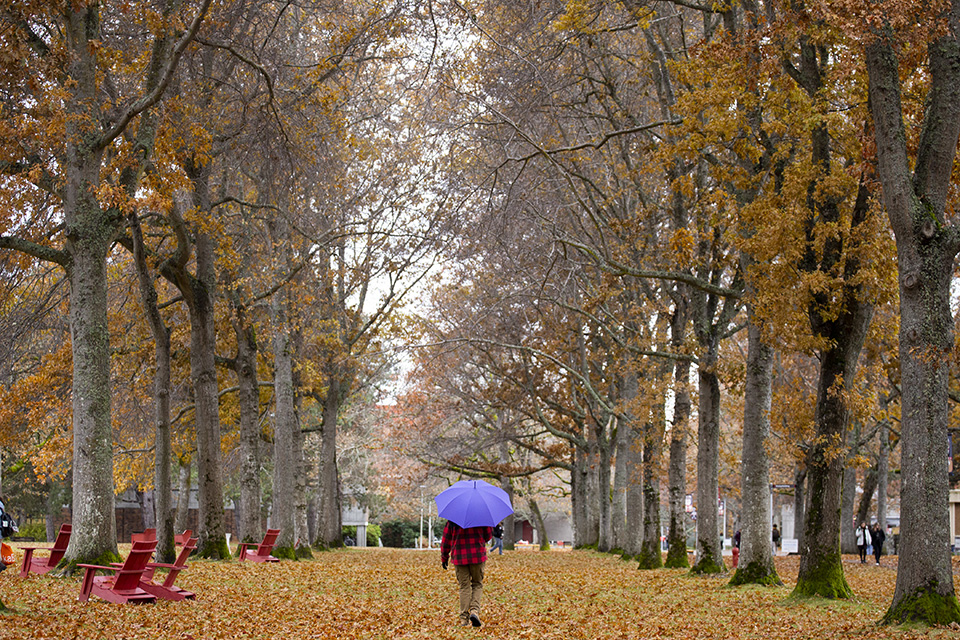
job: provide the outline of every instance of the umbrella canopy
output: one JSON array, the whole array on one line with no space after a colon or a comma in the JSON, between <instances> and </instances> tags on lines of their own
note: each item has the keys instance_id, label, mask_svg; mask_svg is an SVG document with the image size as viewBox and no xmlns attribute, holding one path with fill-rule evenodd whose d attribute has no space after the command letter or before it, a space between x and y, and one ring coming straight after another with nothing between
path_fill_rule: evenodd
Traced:
<instances>
[{"instance_id":1,"label":"umbrella canopy","mask_svg":"<svg viewBox=\"0 0 960 640\"><path fill-rule=\"evenodd\" d=\"M481 526L493 526L514 512L508 494L502 489L481 480L463 480L456 483L435 497L439 516L447 519L465 528Z\"/></svg>"}]
</instances>

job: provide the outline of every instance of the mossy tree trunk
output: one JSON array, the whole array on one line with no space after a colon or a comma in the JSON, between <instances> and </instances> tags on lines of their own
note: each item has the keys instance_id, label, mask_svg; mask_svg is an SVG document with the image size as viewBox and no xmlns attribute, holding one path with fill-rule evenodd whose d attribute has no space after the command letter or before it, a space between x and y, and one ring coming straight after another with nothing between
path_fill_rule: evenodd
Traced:
<instances>
[{"instance_id":1,"label":"mossy tree trunk","mask_svg":"<svg viewBox=\"0 0 960 640\"><path fill-rule=\"evenodd\" d=\"M716 374L711 370L701 367L698 372L699 380L699 413L697 475L697 550L696 562L690 571L703 574L719 573L724 570L719 528L719 512L718 508L719 488L720 385Z\"/></svg>"},{"instance_id":2,"label":"mossy tree trunk","mask_svg":"<svg viewBox=\"0 0 960 640\"><path fill-rule=\"evenodd\" d=\"M812 335L821 341L814 440L806 456L807 479L809 486L805 508L805 526L801 550L801 562L794 594L832 598L849 598L852 594L843 574L840 552L843 472L847 455L846 442L849 414L847 390L851 389L860 353L873 312L872 300L868 298L859 257L875 228L867 177L862 175L851 211L846 199L824 187L838 173L847 171L834 161L832 132L823 119L810 132L810 161L814 170L807 187L806 247L798 266L800 272L834 280L831 286L810 291L807 312ZM800 38L796 61L784 59L784 67L813 105L821 105L821 93L827 82L832 60L831 47L814 41L806 35Z\"/></svg>"},{"instance_id":3,"label":"mossy tree trunk","mask_svg":"<svg viewBox=\"0 0 960 640\"><path fill-rule=\"evenodd\" d=\"M899 271L900 311L900 360L902 387L902 424L901 453L902 467L900 543L896 590L884 621L894 623L914 620L932 624L947 624L960 621L960 611L955 592L949 553L948 478L945 466L948 417L947 397L951 352L954 345L950 290L960 239L960 232L945 219L960 126L960 0L952 0L948 6L949 29L928 44L929 87L923 125L913 164L908 154L902 111L896 33L883 29L866 48L870 103L875 129L878 167L886 208L896 239Z\"/></svg>"}]
</instances>

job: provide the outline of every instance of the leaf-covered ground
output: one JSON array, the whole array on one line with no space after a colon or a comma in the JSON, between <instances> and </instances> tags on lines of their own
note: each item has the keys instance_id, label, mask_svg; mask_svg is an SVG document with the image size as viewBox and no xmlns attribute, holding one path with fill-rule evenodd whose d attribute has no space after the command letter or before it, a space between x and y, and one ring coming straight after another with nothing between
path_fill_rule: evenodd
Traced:
<instances>
[{"instance_id":1,"label":"leaf-covered ground","mask_svg":"<svg viewBox=\"0 0 960 640\"><path fill-rule=\"evenodd\" d=\"M637 571L636 564L589 552L514 552L489 558L481 629L457 627L457 595L453 570L440 570L438 551L353 549L316 555L315 560L268 565L194 560L177 583L198 593L196 601L119 606L93 598L87 603L78 603L79 579L32 576L21 580L14 567L0 574L0 597L12 611L0 617L0 638L160 639L181 640L252 638L294 640L313 638L496 638L614 639L623 638L783 639L808 638L960 638L960 629L885 628L876 624L889 604L895 581L896 558L883 558L884 566L861 565L852 557L845 557L846 576L858 597L855 602L786 603L799 564L795 558L778 558L778 568L787 585L781 588L727 588L725 578L695 578L680 570Z\"/></svg>"}]
</instances>

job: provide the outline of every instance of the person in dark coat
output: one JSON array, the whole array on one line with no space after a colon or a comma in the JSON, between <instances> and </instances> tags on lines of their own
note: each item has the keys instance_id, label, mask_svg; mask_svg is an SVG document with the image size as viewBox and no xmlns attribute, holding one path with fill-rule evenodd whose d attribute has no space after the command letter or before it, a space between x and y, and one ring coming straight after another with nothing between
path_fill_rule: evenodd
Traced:
<instances>
[{"instance_id":1,"label":"person in dark coat","mask_svg":"<svg viewBox=\"0 0 960 640\"><path fill-rule=\"evenodd\" d=\"M870 531L871 541L873 548L874 556L876 561L876 565L880 566L880 558L882 554L883 545L886 537L885 533L880 526L879 523L875 523Z\"/></svg>"},{"instance_id":2,"label":"person in dark coat","mask_svg":"<svg viewBox=\"0 0 960 640\"><path fill-rule=\"evenodd\" d=\"M503 540L504 530L502 524L497 524L493 529L493 535L491 549L490 548L491 553L496 550L499 550L499 554L503 555Z\"/></svg>"}]
</instances>

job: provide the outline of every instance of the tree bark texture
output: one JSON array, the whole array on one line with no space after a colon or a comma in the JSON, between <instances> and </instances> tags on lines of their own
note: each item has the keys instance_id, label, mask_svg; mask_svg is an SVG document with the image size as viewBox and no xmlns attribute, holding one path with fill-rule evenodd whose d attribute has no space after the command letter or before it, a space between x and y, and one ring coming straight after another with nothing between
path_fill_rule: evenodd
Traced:
<instances>
[{"instance_id":1,"label":"tree bark texture","mask_svg":"<svg viewBox=\"0 0 960 640\"><path fill-rule=\"evenodd\" d=\"M547 552L550 548L550 542L547 533L542 514L537 501L532 497L528 499L528 504L533 520L533 525L537 533L539 549Z\"/></svg>"},{"instance_id":2,"label":"tree bark texture","mask_svg":"<svg viewBox=\"0 0 960 640\"><path fill-rule=\"evenodd\" d=\"M155 468L154 486L156 495L155 513L158 544L154 555L158 562L171 563L175 560L176 552L174 541L174 513L172 505L172 442L170 422L171 366L171 331L164 321L159 309L157 292L153 283L154 277L147 264L142 230L138 216L135 211L129 216L134 258L142 302L155 345L154 394Z\"/></svg>"},{"instance_id":3,"label":"tree bark texture","mask_svg":"<svg viewBox=\"0 0 960 640\"><path fill-rule=\"evenodd\" d=\"M854 515L854 509L856 500L857 478L857 468L846 464L843 471L841 502L841 520L840 531L841 553L848 554L857 553L855 538Z\"/></svg>"},{"instance_id":4,"label":"tree bark texture","mask_svg":"<svg viewBox=\"0 0 960 640\"><path fill-rule=\"evenodd\" d=\"M216 363L216 318L214 304L216 292L215 260L213 240L204 232L198 229L193 240L196 251L196 277L185 276L179 280L187 285L182 288L190 314L191 330L191 375L195 399L195 423L197 450L199 540L197 554L202 557L224 560L230 556L225 537L224 501L221 457L221 435L219 415L219 390ZM194 184L193 203L200 211L210 212L211 208L209 189L209 167L191 167L188 171Z\"/></svg>"},{"instance_id":5,"label":"tree bark texture","mask_svg":"<svg viewBox=\"0 0 960 640\"><path fill-rule=\"evenodd\" d=\"M321 440L321 452L319 466L319 489L320 493L319 510L318 542L323 548L342 547L342 519L340 485L336 451L337 435L337 423L341 398L340 377L336 372L327 376L327 394L323 406Z\"/></svg>"},{"instance_id":6,"label":"tree bark texture","mask_svg":"<svg viewBox=\"0 0 960 640\"><path fill-rule=\"evenodd\" d=\"M184 457L178 460L178 500L175 513L174 522L174 529L181 532L187 529L189 525L189 511L191 488L192 464L189 457Z\"/></svg>"},{"instance_id":7,"label":"tree bark texture","mask_svg":"<svg viewBox=\"0 0 960 640\"><path fill-rule=\"evenodd\" d=\"M613 537L612 543L614 549L625 550L625 543L628 532L626 528L627 509L628 473L628 455L630 423L629 419L618 420L616 430L614 460L614 474L612 494L611 517L611 526Z\"/></svg>"},{"instance_id":8,"label":"tree bark texture","mask_svg":"<svg viewBox=\"0 0 960 640\"><path fill-rule=\"evenodd\" d=\"M782 584L774 565L770 533L772 521L769 462L765 447L770 431L770 414L772 395L773 350L763 339L761 329L753 320L748 325L748 349L746 369L741 467L741 489L743 513L741 520L741 543L739 563L730 584Z\"/></svg>"},{"instance_id":9,"label":"tree bark texture","mask_svg":"<svg viewBox=\"0 0 960 640\"><path fill-rule=\"evenodd\" d=\"M298 462L295 456L295 441L298 429L294 411L293 358L286 300L284 294L276 294L272 304L275 408L274 413L274 448L273 497L271 519L272 527L281 529L274 555L291 559L295 557L296 527L295 485Z\"/></svg>"},{"instance_id":10,"label":"tree bark texture","mask_svg":"<svg viewBox=\"0 0 960 640\"><path fill-rule=\"evenodd\" d=\"M717 375L707 368L701 367L698 372L699 380L699 414L697 470L697 556L692 572L705 574L719 573L724 570L720 537L718 504L719 492L720 387Z\"/></svg>"},{"instance_id":11,"label":"tree bark texture","mask_svg":"<svg viewBox=\"0 0 960 640\"><path fill-rule=\"evenodd\" d=\"M880 422L878 435L880 444L877 468L877 520L882 530L887 534L884 543L884 553L893 546L892 536L887 531L887 493L889 478L889 421L885 419Z\"/></svg>"},{"instance_id":12,"label":"tree bark texture","mask_svg":"<svg viewBox=\"0 0 960 640\"><path fill-rule=\"evenodd\" d=\"M680 360L675 367L675 385L674 418L670 434L670 445L668 478L669 514L668 551L665 566L669 568L689 568L686 528L687 515L685 509L687 449L687 436L691 411L691 400L689 390L690 362Z\"/></svg>"},{"instance_id":13,"label":"tree bark texture","mask_svg":"<svg viewBox=\"0 0 960 640\"><path fill-rule=\"evenodd\" d=\"M874 467L867 471L863 484L859 505L855 517L851 519L858 527L860 523L865 523L869 525L871 521L870 514L870 507L872 506L873 496L877 488L877 468ZM856 546L854 540L854 550L849 553L856 553Z\"/></svg>"},{"instance_id":14,"label":"tree bark texture","mask_svg":"<svg viewBox=\"0 0 960 640\"><path fill-rule=\"evenodd\" d=\"M261 523L261 466L259 413L260 409L259 386L257 371L257 345L255 331L244 314L236 318L235 330L238 347L236 362L236 372L238 380L239 425L240 485L238 528L238 541L243 542L259 542L264 534Z\"/></svg>"},{"instance_id":15,"label":"tree bark texture","mask_svg":"<svg viewBox=\"0 0 960 640\"><path fill-rule=\"evenodd\" d=\"M643 427L642 483L643 507L643 538L640 551L638 555L639 569L655 569L663 566L660 537L660 470L664 429L664 417L662 411L658 411L655 419L647 422Z\"/></svg>"},{"instance_id":16,"label":"tree bark texture","mask_svg":"<svg viewBox=\"0 0 960 640\"><path fill-rule=\"evenodd\" d=\"M960 610L955 593L949 552L948 481L945 465L948 415L947 398L950 354L953 347L953 325L950 309L950 288L958 247L958 230L944 219L960 124L960 1L952 0L948 9L949 31L928 45L930 83L923 125L913 171L907 150L900 95L899 66L892 34L884 32L866 48L870 106L874 120L878 167L885 203L896 240L899 271L900 313L900 360L902 387L901 492L902 513L896 590L884 621L894 623L915 620L937 625L960 621Z\"/></svg>"},{"instance_id":17,"label":"tree bark texture","mask_svg":"<svg viewBox=\"0 0 960 640\"><path fill-rule=\"evenodd\" d=\"M624 453L627 457L626 471L627 475L626 512L623 546L624 556L636 556L641 553L644 535L644 501L642 429L635 420L631 419L629 425L627 445Z\"/></svg>"},{"instance_id":18,"label":"tree bark texture","mask_svg":"<svg viewBox=\"0 0 960 640\"><path fill-rule=\"evenodd\" d=\"M807 480L809 485L805 507L805 524L798 578L794 593L804 596L819 596L827 598L848 598L853 595L843 574L840 549L841 496L844 464L846 459L845 436L848 418L848 408L841 391L852 378L860 345L848 343L848 354L839 353L837 348L822 350L815 419L816 437L806 457ZM861 345L866 328L865 322L859 332ZM850 339L855 342L855 327L851 327Z\"/></svg>"},{"instance_id":19,"label":"tree bark texture","mask_svg":"<svg viewBox=\"0 0 960 640\"><path fill-rule=\"evenodd\" d=\"M596 474L598 459L595 442L591 439L587 443L587 447L578 447L574 449L574 461L572 495L573 503L575 548L595 547L599 542L598 485Z\"/></svg>"},{"instance_id":20,"label":"tree bark texture","mask_svg":"<svg viewBox=\"0 0 960 640\"><path fill-rule=\"evenodd\" d=\"M611 444L608 434L608 423L612 421L612 417L596 423L598 450L598 466L596 475L597 483L597 502L599 513L599 529L598 550L609 553L613 548L611 518Z\"/></svg>"},{"instance_id":21,"label":"tree bark texture","mask_svg":"<svg viewBox=\"0 0 960 640\"><path fill-rule=\"evenodd\" d=\"M102 148L90 145L97 137L97 100L96 59L89 40L99 38L100 20L98 5L91 3L65 8L65 34L72 56L66 73L72 82L67 100L65 171L63 197L67 251L71 259L67 269L70 285L70 323L73 363L72 391L73 433L73 519L75 530L61 565L69 572L76 563L118 559L114 508L109 335L107 316L107 288L106 257L118 227L101 208L96 195L100 182Z\"/></svg>"}]
</instances>

